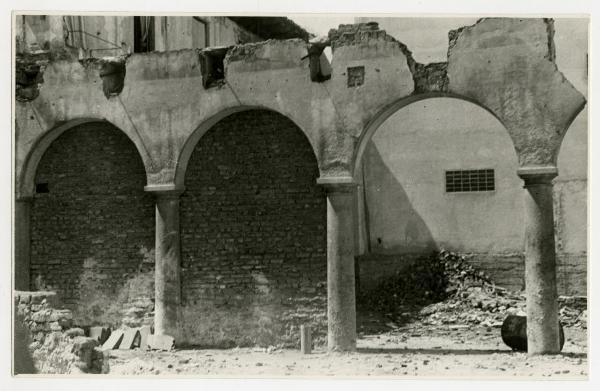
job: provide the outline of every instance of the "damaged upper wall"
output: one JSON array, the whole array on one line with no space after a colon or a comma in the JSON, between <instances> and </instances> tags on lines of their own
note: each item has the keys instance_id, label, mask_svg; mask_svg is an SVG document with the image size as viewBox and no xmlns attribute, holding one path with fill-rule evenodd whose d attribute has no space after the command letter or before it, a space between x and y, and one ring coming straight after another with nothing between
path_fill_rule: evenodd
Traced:
<instances>
[{"instance_id":1,"label":"damaged upper wall","mask_svg":"<svg viewBox=\"0 0 600 391\"><path fill-rule=\"evenodd\" d=\"M558 146L570 121L585 104L585 100L560 73L552 61L551 21L536 19L486 19L455 33L447 63L421 64L415 61L409 49L373 24L343 25L330 33L328 40L333 50L330 76L315 79L310 58L315 46L298 39L279 41L274 40L231 47L146 53L97 61L79 61L75 58L50 59L46 66L37 97L16 104L17 145L16 149L18 189L24 196L32 191L36 152L50 130L83 118L104 119L123 130L135 144L146 166L148 185L182 186L188 157L198 140L212 125L233 112L259 107L274 110L288 117L303 131L314 150L322 177L353 177L355 161L360 160L360 151L381 122L403 105L432 96L462 97L489 110L505 125L515 144L521 165L553 165ZM206 71L212 71L218 82L207 83Z\"/></svg>"},{"instance_id":2,"label":"damaged upper wall","mask_svg":"<svg viewBox=\"0 0 600 391\"><path fill-rule=\"evenodd\" d=\"M470 98L489 110L505 125L513 141L521 167L538 166L556 166L556 161L561 142L570 124L585 105L585 98L559 71L555 63L555 51L553 39L554 29L552 19L491 18L482 20L475 24L452 32L448 54L448 75L450 92Z\"/></svg>"},{"instance_id":3,"label":"damaged upper wall","mask_svg":"<svg viewBox=\"0 0 600 391\"><path fill-rule=\"evenodd\" d=\"M135 54L128 57L89 61L79 61L74 58L52 61L46 65L38 97L29 101L16 101L16 162L18 194L23 197L32 194L35 167L41 155L36 152L56 136L47 136L73 123L77 124L82 119L99 119L108 121L126 133L136 146L146 167L148 185L174 185L182 150L193 150L195 143L188 141L195 134L197 139L216 121L233 112L254 107L266 108L282 113L303 129L317 155L324 155L319 152L318 133L336 128L326 104L328 97L324 91L312 86L309 76L306 43L298 40L266 42L265 43L229 49L225 83L207 89L203 85L199 50L188 50ZM107 82L118 87L106 94ZM182 184L185 173L179 170L178 185ZM119 76L123 76L123 86L119 85Z\"/></svg>"},{"instance_id":4,"label":"damaged upper wall","mask_svg":"<svg viewBox=\"0 0 600 391\"><path fill-rule=\"evenodd\" d=\"M83 50L85 57L99 57L120 55L135 52L165 51L241 44L262 41L268 39L283 39L300 38L306 41L310 35L290 19L283 17L230 17L208 16L129 16L107 15L15 15L17 53L31 53L59 46L66 46Z\"/></svg>"}]
</instances>

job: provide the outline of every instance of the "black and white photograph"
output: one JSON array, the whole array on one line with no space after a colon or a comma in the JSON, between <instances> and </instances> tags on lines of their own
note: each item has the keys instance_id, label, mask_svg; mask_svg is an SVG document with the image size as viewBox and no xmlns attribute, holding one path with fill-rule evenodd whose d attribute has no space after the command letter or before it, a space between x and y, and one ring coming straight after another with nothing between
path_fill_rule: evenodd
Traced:
<instances>
[{"instance_id":1,"label":"black and white photograph","mask_svg":"<svg viewBox=\"0 0 600 391\"><path fill-rule=\"evenodd\" d=\"M589 198L590 28L596 21L586 13L405 14L401 13L209 12L30 10L11 9L11 108L7 182L10 205L10 275L1 277L11 301L4 311L12 340L4 354L15 382L22 378L193 378L548 380L589 381L593 375L589 360L590 265Z\"/></svg>"}]
</instances>

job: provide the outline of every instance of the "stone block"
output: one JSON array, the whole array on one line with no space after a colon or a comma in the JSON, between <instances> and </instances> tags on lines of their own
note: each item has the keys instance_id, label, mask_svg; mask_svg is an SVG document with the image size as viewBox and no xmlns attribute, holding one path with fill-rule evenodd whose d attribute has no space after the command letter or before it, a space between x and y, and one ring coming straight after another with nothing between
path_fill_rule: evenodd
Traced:
<instances>
[{"instance_id":1,"label":"stone block","mask_svg":"<svg viewBox=\"0 0 600 391\"><path fill-rule=\"evenodd\" d=\"M31 295L27 294L23 292L17 292L14 296L18 298L18 302L22 304L29 304L31 300Z\"/></svg>"},{"instance_id":2,"label":"stone block","mask_svg":"<svg viewBox=\"0 0 600 391\"><path fill-rule=\"evenodd\" d=\"M151 334L151 327L149 326L143 326L139 328L140 337L139 348L142 349L148 349L148 338Z\"/></svg>"},{"instance_id":3,"label":"stone block","mask_svg":"<svg viewBox=\"0 0 600 391\"><path fill-rule=\"evenodd\" d=\"M82 365L79 367L84 371L92 366L92 360L94 353L94 348L98 346L98 341L88 337L78 336L73 339L73 346L72 351L79 359Z\"/></svg>"},{"instance_id":4,"label":"stone block","mask_svg":"<svg viewBox=\"0 0 600 391\"><path fill-rule=\"evenodd\" d=\"M91 368L89 370L90 373L101 374L105 374L109 373L109 359L110 355L108 351L103 350L99 347L95 347L93 351Z\"/></svg>"},{"instance_id":5,"label":"stone block","mask_svg":"<svg viewBox=\"0 0 600 391\"><path fill-rule=\"evenodd\" d=\"M139 345L140 335L138 328L128 328L130 329L125 329L124 333L123 338L119 347L120 350L128 350L134 348L136 343Z\"/></svg>"},{"instance_id":6,"label":"stone block","mask_svg":"<svg viewBox=\"0 0 600 391\"><path fill-rule=\"evenodd\" d=\"M149 349L156 350L165 350L167 351L172 349L174 345L174 339L172 336L164 335L148 335L148 345Z\"/></svg>"},{"instance_id":7,"label":"stone block","mask_svg":"<svg viewBox=\"0 0 600 391\"><path fill-rule=\"evenodd\" d=\"M52 310L49 317L49 321L60 321L61 319L72 320L73 318L72 312L69 310L64 309L62 310Z\"/></svg>"},{"instance_id":8,"label":"stone block","mask_svg":"<svg viewBox=\"0 0 600 391\"><path fill-rule=\"evenodd\" d=\"M97 326L92 326L94 327L90 327L89 334L90 337L95 339L99 341L100 344L104 344L111 334L111 329L107 327Z\"/></svg>"},{"instance_id":9,"label":"stone block","mask_svg":"<svg viewBox=\"0 0 600 391\"><path fill-rule=\"evenodd\" d=\"M32 314L31 317L32 320L38 323L41 323L48 322L50 318L52 311L48 309L44 309Z\"/></svg>"},{"instance_id":10,"label":"stone block","mask_svg":"<svg viewBox=\"0 0 600 391\"><path fill-rule=\"evenodd\" d=\"M70 328L72 329L68 329L65 333L66 336L73 338L85 335L84 330L80 328Z\"/></svg>"},{"instance_id":11,"label":"stone block","mask_svg":"<svg viewBox=\"0 0 600 391\"><path fill-rule=\"evenodd\" d=\"M114 330L104 344L103 343L102 348L103 350L112 349L118 349L120 345L124 335L124 331L122 330Z\"/></svg>"}]
</instances>

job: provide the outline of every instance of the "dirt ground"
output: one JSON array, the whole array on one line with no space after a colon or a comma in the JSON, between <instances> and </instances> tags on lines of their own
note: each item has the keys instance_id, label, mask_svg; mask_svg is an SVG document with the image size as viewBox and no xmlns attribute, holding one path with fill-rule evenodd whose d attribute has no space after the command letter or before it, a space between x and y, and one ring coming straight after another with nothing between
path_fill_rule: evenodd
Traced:
<instances>
[{"instance_id":1,"label":"dirt ground","mask_svg":"<svg viewBox=\"0 0 600 391\"><path fill-rule=\"evenodd\" d=\"M351 353L328 353L324 347L315 349L311 355L303 355L297 350L269 348L240 348L221 350L199 350L190 349L167 352L134 350L130 351L112 351L110 357L110 375L168 375L214 377L339 377L458 378L535 379L586 380L588 375L587 336L585 329L565 327L565 344L561 355L528 357L526 353L512 351L501 341L500 328L479 326L467 327L455 325L429 326L417 323L393 328L385 332L363 334L359 332L358 351Z\"/></svg>"}]
</instances>

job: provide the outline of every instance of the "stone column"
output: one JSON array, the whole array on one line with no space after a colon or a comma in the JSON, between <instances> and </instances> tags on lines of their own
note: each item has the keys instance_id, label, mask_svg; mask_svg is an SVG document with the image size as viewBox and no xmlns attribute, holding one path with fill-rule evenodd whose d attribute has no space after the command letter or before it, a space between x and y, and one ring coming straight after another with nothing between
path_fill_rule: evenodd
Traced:
<instances>
[{"instance_id":1,"label":"stone column","mask_svg":"<svg viewBox=\"0 0 600 391\"><path fill-rule=\"evenodd\" d=\"M519 168L518 174L524 181L525 197L525 275L527 310L527 328L528 354L532 355L543 354L555 354L560 352L556 274L553 204L553 186L551 180L558 175L557 167L535 167L533 168Z\"/></svg>"},{"instance_id":2,"label":"stone column","mask_svg":"<svg viewBox=\"0 0 600 391\"><path fill-rule=\"evenodd\" d=\"M325 187L327 195L327 268L328 310L328 350L333 351L352 351L356 349L356 308L355 299L354 242L355 238L354 215L354 199L355 185L351 178L321 178L317 182Z\"/></svg>"},{"instance_id":3,"label":"stone column","mask_svg":"<svg viewBox=\"0 0 600 391\"><path fill-rule=\"evenodd\" d=\"M22 197L15 200L14 209L14 229L13 233L14 237L14 267L15 289L27 291L30 290L30 215L33 197Z\"/></svg>"},{"instance_id":4,"label":"stone column","mask_svg":"<svg viewBox=\"0 0 600 391\"><path fill-rule=\"evenodd\" d=\"M156 197L155 257L155 293L154 330L155 334L173 336L177 343L179 336L179 317L181 301L180 260L179 198L182 190L169 187L159 190L157 185L152 187L146 187L146 191L152 191Z\"/></svg>"}]
</instances>

